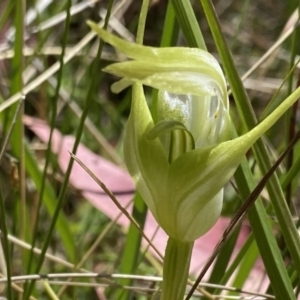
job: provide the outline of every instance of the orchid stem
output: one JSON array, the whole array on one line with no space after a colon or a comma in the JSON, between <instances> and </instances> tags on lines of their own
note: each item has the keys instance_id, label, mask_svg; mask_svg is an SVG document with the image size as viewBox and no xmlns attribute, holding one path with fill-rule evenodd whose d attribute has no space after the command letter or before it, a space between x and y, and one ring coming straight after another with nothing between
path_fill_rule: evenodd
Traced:
<instances>
[{"instance_id":1,"label":"orchid stem","mask_svg":"<svg viewBox=\"0 0 300 300\"><path fill-rule=\"evenodd\" d=\"M184 297L189 271L192 250L193 248L193 243L183 243L174 239L169 237L167 244L164 260L163 271L163 275L162 292L160 300L182 300Z\"/></svg>"}]
</instances>

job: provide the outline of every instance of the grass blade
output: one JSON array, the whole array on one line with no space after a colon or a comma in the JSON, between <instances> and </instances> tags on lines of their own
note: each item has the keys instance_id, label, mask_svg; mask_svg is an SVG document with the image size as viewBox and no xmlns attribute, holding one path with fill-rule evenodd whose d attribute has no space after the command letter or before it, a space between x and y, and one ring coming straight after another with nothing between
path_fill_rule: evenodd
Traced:
<instances>
[{"instance_id":1,"label":"grass blade","mask_svg":"<svg viewBox=\"0 0 300 300\"><path fill-rule=\"evenodd\" d=\"M122 258L120 268L120 273L125 274L133 274L136 272L137 266L140 256L141 239L142 237L140 233L135 226L131 222L128 232L126 236L126 241L124 249L122 254ZM140 193L136 193L134 200L134 205L132 213L132 216L136 221L140 227L141 230L143 230L147 214L147 207L145 203L139 194ZM132 298L132 291L126 290L122 290L118 289L111 298L115 299L124 300ZM132 285L133 279L121 279L118 283L123 286L128 286Z\"/></svg>"},{"instance_id":2,"label":"grass blade","mask_svg":"<svg viewBox=\"0 0 300 300\"><path fill-rule=\"evenodd\" d=\"M193 9L189 0L172 0L171 2L181 29L182 30L188 45L191 47L194 47L206 50L206 46L199 26L195 15Z\"/></svg>"}]
</instances>

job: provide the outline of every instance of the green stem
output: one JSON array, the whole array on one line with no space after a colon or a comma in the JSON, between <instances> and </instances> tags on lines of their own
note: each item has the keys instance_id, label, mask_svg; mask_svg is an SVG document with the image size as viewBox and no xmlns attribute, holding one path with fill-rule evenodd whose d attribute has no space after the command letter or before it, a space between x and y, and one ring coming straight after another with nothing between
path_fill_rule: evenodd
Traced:
<instances>
[{"instance_id":1,"label":"green stem","mask_svg":"<svg viewBox=\"0 0 300 300\"><path fill-rule=\"evenodd\" d=\"M145 31L145 27L147 15L149 4L149 0L143 0L143 1L140 13L138 25L137 31L136 42L138 44L143 44L144 33Z\"/></svg>"},{"instance_id":2,"label":"green stem","mask_svg":"<svg viewBox=\"0 0 300 300\"><path fill-rule=\"evenodd\" d=\"M193 243L183 243L173 239L169 237L165 253L163 269L163 275L162 292L160 300L182 300L184 296L185 292L189 269L192 250L193 248Z\"/></svg>"}]
</instances>

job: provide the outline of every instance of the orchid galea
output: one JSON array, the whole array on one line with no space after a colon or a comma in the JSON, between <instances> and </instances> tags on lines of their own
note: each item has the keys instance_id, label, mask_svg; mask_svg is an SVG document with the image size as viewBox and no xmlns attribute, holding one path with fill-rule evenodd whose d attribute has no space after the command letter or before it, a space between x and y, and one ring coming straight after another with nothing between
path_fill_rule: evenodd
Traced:
<instances>
[{"instance_id":1,"label":"orchid galea","mask_svg":"<svg viewBox=\"0 0 300 300\"><path fill-rule=\"evenodd\" d=\"M103 71L119 76L121 80L113 84L112 90L117 93L129 86L133 86L131 111L125 130L124 143L124 155L127 168L134 179L138 190L157 222L170 237L165 254L163 282L161 300L182 299L185 289L186 279L193 242L211 229L218 219L221 213L223 198L223 188L232 176L247 151L260 136L273 125L276 121L297 98L293 94L266 119L245 135L232 139L232 125L229 114L229 105L225 77L217 60L209 53L199 49L178 47L166 48L156 48L143 46L121 40L105 31L92 22L87 22L103 40L122 52L131 60L110 65ZM149 86L158 90L156 121L154 122L146 101L142 85ZM181 271L178 276L173 272L176 268ZM187 257L183 262L183 255Z\"/></svg>"}]
</instances>

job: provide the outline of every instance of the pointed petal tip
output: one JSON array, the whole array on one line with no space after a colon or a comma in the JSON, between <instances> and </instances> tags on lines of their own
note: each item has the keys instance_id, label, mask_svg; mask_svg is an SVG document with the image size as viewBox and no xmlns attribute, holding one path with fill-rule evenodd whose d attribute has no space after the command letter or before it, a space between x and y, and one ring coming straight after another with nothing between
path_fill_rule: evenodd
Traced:
<instances>
[{"instance_id":1,"label":"pointed petal tip","mask_svg":"<svg viewBox=\"0 0 300 300\"><path fill-rule=\"evenodd\" d=\"M86 22L89 27L93 30L97 32L100 28L101 31L101 29L96 23L91 20L87 20Z\"/></svg>"},{"instance_id":2,"label":"pointed petal tip","mask_svg":"<svg viewBox=\"0 0 300 300\"><path fill-rule=\"evenodd\" d=\"M117 94L129 87L133 84L135 83L132 80L125 78L122 79L112 84L111 89L112 92L116 94Z\"/></svg>"}]
</instances>

